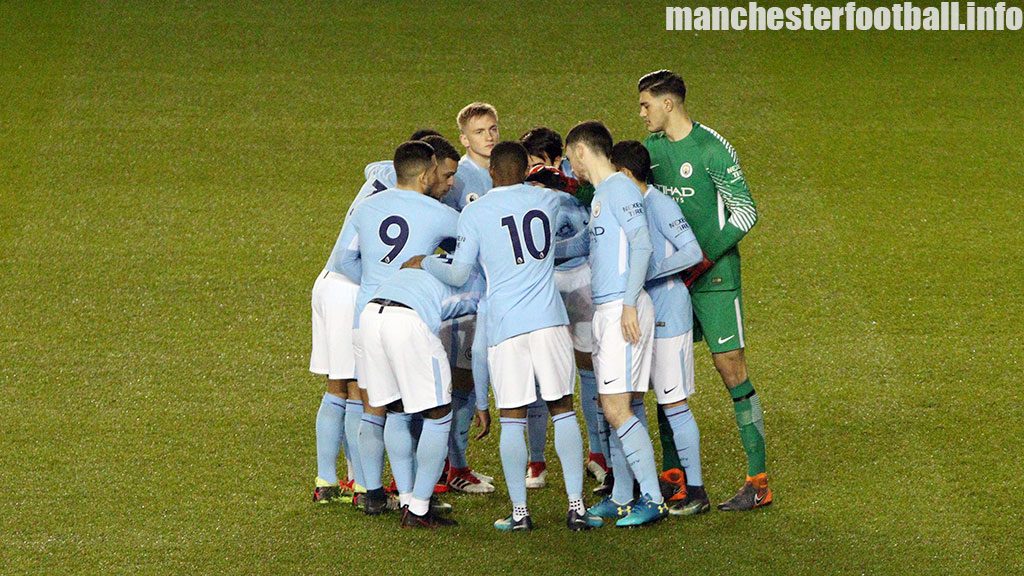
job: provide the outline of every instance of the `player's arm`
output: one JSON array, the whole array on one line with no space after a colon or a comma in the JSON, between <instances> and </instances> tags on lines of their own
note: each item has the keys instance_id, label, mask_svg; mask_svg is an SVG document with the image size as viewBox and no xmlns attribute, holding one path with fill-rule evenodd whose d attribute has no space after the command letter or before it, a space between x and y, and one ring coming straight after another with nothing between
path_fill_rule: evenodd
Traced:
<instances>
[{"instance_id":1,"label":"player's arm","mask_svg":"<svg viewBox=\"0 0 1024 576\"><path fill-rule=\"evenodd\" d=\"M361 282L361 255L359 247L359 212L358 207L351 217L350 225L345 226L337 242L336 250L340 248L340 257L338 261L338 271L357 284Z\"/></svg>"},{"instance_id":2,"label":"player's arm","mask_svg":"<svg viewBox=\"0 0 1024 576\"><path fill-rule=\"evenodd\" d=\"M421 262L422 268L442 282L455 287L463 286L469 279L477 263L477 258L479 250L479 239L476 232L469 219L464 216L458 219L458 244L449 264L446 259L427 258Z\"/></svg>"},{"instance_id":3,"label":"player's arm","mask_svg":"<svg viewBox=\"0 0 1024 576\"><path fill-rule=\"evenodd\" d=\"M703 258L703 253L690 227L676 202L666 199L668 201L658 204L656 222L661 234L671 242L676 252L659 262L652 261L647 280L651 280L672 275L689 268L701 262Z\"/></svg>"},{"instance_id":4,"label":"player's arm","mask_svg":"<svg viewBox=\"0 0 1024 576\"><path fill-rule=\"evenodd\" d=\"M474 385L476 407L475 422L482 429L475 437L478 441L489 433L490 426L489 399L489 370L487 362L487 347L485 319L486 301L482 299L478 302L476 327L471 349L472 361L472 373Z\"/></svg>"},{"instance_id":5,"label":"player's arm","mask_svg":"<svg viewBox=\"0 0 1024 576\"><path fill-rule=\"evenodd\" d=\"M621 327L624 339L634 344L640 341L640 329L636 307L637 300L645 282L650 260L653 250L643 208L642 198L637 190L635 194L626 195L614 210L615 216L625 233L628 244L627 284L623 298L623 307L621 319Z\"/></svg>"},{"instance_id":6,"label":"player's arm","mask_svg":"<svg viewBox=\"0 0 1024 576\"><path fill-rule=\"evenodd\" d=\"M756 223L758 216L757 210L735 152L730 145L720 144L709 150L706 164L708 173L729 215L719 234L712 236L703 248L709 259L715 261L732 248L745 236Z\"/></svg>"}]
</instances>

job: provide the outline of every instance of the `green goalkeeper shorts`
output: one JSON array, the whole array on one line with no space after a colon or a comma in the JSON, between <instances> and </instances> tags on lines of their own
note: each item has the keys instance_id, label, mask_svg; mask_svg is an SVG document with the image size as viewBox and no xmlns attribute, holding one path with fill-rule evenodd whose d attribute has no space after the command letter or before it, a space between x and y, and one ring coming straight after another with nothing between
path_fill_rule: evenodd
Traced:
<instances>
[{"instance_id":1,"label":"green goalkeeper shorts","mask_svg":"<svg viewBox=\"0 0 1024 576\"><path fill-rule=\"evenodd\" d=\"M704 339L707 343L711 353L721 353L744 348L743 316L742 309L742 296L740 288L735 290L696 292L691 294L694 319L694 341Z\"/></svg>"}]
</instances>

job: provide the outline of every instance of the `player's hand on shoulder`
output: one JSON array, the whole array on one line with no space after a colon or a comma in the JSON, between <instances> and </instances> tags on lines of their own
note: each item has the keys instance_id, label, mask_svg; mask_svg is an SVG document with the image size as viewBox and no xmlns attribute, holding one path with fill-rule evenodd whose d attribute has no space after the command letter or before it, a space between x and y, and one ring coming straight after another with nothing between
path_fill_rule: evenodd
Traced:
<instances>
[{"instance_id":1,"label":"player's hand on shoulder","mask_svg":"<svg viewBox=\"0 0 1024 576\"><path fill-rule=\"evenodd\" d=\"M426 255L417 255L412 257L401 265L401 269L411 268L418 269L422 269L422 262Z\"/></svg>"}]
</instances>

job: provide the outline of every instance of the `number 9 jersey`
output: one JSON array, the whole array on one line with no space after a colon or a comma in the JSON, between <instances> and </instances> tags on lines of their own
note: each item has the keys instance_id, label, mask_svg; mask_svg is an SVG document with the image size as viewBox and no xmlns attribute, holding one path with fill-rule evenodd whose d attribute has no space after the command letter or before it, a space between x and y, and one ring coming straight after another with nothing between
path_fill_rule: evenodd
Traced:
<instances>
[{"instance_id":1,"label":"number 9 jersey","mask_svg":"<svg viewBox=\"0 0 1024 576\"><path fill-rule=\"evenodd\" d=\"M392 188L372 195L363 200L350 217L351 222L345 229L339 243L343 250L339 265L341 272L361 285L356 302L356 318L382 282L398 271L403 263L414 255L431 255L444 240L452 237L458 225L459 214L453 209L424 194L396 188Z\"/></svg>"},{"instance_id":2,"label":"number 9 jersey","mask_svg":"<svg viewBox=\"0 0 1024 576\"><path fill-rule=\"evenodd\" d=\"M464 208L458 222L458 247L454 255L455 264L474 265L479 259L487 281L487 340L490 347L512 337L548 327L569 324L565 308L554 281L554 258L553 251L560 209L558 197L550 191L526 184L517 184L492 189L487 194Z\"/></svg>"}]
</instances>

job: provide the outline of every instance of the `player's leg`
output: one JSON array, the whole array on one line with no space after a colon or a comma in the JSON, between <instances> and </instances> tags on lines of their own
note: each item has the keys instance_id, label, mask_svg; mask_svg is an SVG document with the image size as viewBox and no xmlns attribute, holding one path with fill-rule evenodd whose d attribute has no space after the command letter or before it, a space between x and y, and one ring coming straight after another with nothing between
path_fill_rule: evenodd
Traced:
<instances>
[{"instance_id":1,"label":"player's leg","mask_svg":"<svg viewBox=\"0 0 1024 576\"><path fill-rule=\"evenodd\" d=\"M337 460L345 440L345 414L347 391L346 383L354 374L354 361L351 348L351 308L346 314L345 305L346 295L354 294L358 287L348 282L351 289L325 270L317 279L312 290L312 348L310 366L311 372L326 375L327 385L316 418L317 474L313 499L320 504L345 498L337 472Z\"/></svg>"},{"instance_id":2,"label":"player's leg","mask_svg":"<svg viewBox=\"0 0 1024 576\"><path fill-rule=\"evenodd\" d=\"M549 413L547 404L538 392L536 400L527 407L527 415L528 425L527 432L529 452L529 459L526 477L526 485L528 489L536 489L543 488L546 484L547 471L545 454Z\"/></svg>"},{"instance_id":3,"label":"player's leg","mask_svg":"<svg viewBox=\"0 0 1024 576\"><path fill-rule=\"evenodd\" d=\"M603 522L599 517L587 514L582 497L584 471L583 464L583 442L573 405L572 393L575 386L576 369L574 359L574 352L569 331L566 326L555 326L535 331L529 335L532 360L536 376L537 390L548 406L554 429L554 445L562 467L564 484L568 501L567 526L575 532L601 526Z\"/></svg>"},{"instance_id":4,"label":"player's leg","mask_svg":"<svg viewBox=\"0 0 1024 576\"><path fill-rule=\"evenodd\" d=\"M407 431L404 437L395 439L401 449L403 441L409 441L408 462L397 465L392 458L392 469L398 486L401 503L407 507L402 519L402 527L429 528L454 525L454 521L437 517L431 507L431 497L444 465L452 422L451 403L451 373L446 352L440 341L413 311L401 308L391 308L385 333L384 347L394 371L402 400L402 411L422 415L422 427L418 444L412 446L412 434ZM386 425L390 428L393 415L389 414ZM408 485L402 480L406 475L408 469ZM391 452L390 437L387 451Z\"/></svg>"},{"instance_id":5,"label":"player's leg","mask_svg":"<svg viewBox=\"0 0 1024 576\"><path fill-rule=\"evenodd\" d=\"M494 526L499 530L506 531L529 530L533 528L527 505L525 474L528 458L528 451L525 437L527 422L527 406L534 401L536 396L535 375L530 357L528 333L507 339L488 349L488 366L492 381L495 402L500 412L500 453L505 480L512 505L512 512L508 517L495 521Z\"/></svg>"},{"instance_id":6,"label":"player's leg","mask_svg":"<svg viewBox=\"0 0 1024 576\"><path fill-rule=\"evenodd\" d=\"M662 475L663 494L671 505L670 513L680 515L692 515L708 512L710 506L703 484L700 454L700 439L699 430L688 403L694 391L693 348L691 331L679 336L655 339L654 356L652 366L652 381L659 405L659 411L663 416L677 452L673 455L680 463L679 478L671 483L671 492L665 490L666 475L673 471L667 470ZM679 484L683 485L681 490L676 489Z\"/></svg>"},{"instance_id":7,"label":"player's leg","mask_svg":"<svg viewBox=\"0 0 1024 576\"><path fill-rule=\"evenodd\" d=\"M356 340L360 391L363 398L363 415L359 426L358 447L361 459L366 490L364 510L368 515L383 513L387 501L382 482L385 450L384 433L386 418L386 405L400 398L396 384L381 375L387 364L387 358L383 354L380 332L383 305L367 304L360 317L360 326Z\"/></svg>"},{"instance_id":8,"label":"player's leg","mask_svg":"<svg viewBox=\"0 0 1024 576\"><path fill-rule=\"evenodd\" d=\"M744 340L741 290L716 292L698 292L691 295L695 314L700 320L705 339L712 354L715 366L731 396L739 435L747 458L747 471L745 483L733 498L719 505L719 509L731 511L747 510L772 504L772 493L767 484L764 425L760 400L749 378L744 353Z\"/></svg>"},{"instance_id":9,"label":"player's leg","mask_svg":"<svg viewBox=\"0 0 1024 576\"><path fill-rule=\"evenodd\" d=\"M494 492L493 477L473 471L467 460L469 435L476 404L472 358L474 347L480 347L486 355L486 347L477 341L476 316L465 316L442 323L439 337L447 352L452 374L452 405L453 419L451 428L448 458L450 467L446 481L449 487L458 491L476 494L485 494ZM479 336L483 338L483 330Z\"/></svg>"}]
</instances>

